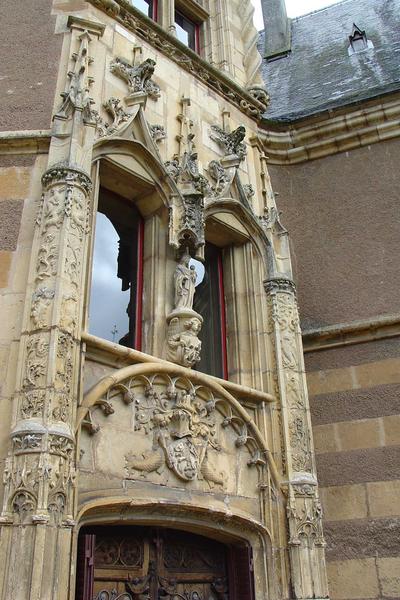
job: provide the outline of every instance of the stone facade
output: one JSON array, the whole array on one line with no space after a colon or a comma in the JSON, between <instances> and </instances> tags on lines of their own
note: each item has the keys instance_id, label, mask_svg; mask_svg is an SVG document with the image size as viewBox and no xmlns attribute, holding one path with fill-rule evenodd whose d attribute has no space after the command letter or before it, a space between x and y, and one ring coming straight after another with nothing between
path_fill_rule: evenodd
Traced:
<instances>
[{"instance_id":1,"label":"stone facade","mask_svg":"<svg viewBox=\"0 0 400 600\"><path fill-rule=\"evenodd\" d=\"M174 528L223 542L229 547L240 542L253 551L246 578L254 580L253 599L328 598L322 510L326 511L328 571L333 598L362 598L379 588L388 597L394 597L396 557L390 536L397 514L390 496L396 489L396 425L393 395L397 383L395 338L375 343L373 331L393 333L394 320L327 332L314 329L338 324L331 268L320 269L328 294L310 301L312 257L322 252L315 238L303 243L311 213L317 213L311 200L299 221L292 190L302 199L314 179L314 203L319 204L318 188L325 183L317 162L291 166L281 158L277 133L262 120L269 100L260 75L260 63L250 1L176 2L176 7L199 24L197 53L176 40L173 0L159 0L156 24L125 0L34 2L11 20L22 36L29 21L30 50L3 104L0 138L0 307L3 325L0 334L1 406L0 451L3 473L1 527L0 598L58 600L80 598L81 533L91 527L119 525ZM143 308L140 320L140 351L90 335L88 316L96 218L100 186L134 206L143 221ZM227 350L227 378L216 378L194 369L203 348L199 339L205 318L194 309L189 258L203 261L207 241L221 247ZM364 304L364 313L352 305L357 279L346 298L347 321L383 314L381 297ZM368 336L361 352L331 347L322 353L324 336ZM349 538L366 539L366 530L386 549L376 560L367 542L362 554L349 544ZM237 599L248 596L214 581L211 598ZM392 279L390 262L382 259L377 268ZM310 411L303 353L303 339L312 400ZM15 56L3 52L12 80ZM389 202L379 227L391 222ZM341 172L344 155L329 158ZM376 393L382 398L379 410L371 397ZM291 257L287 224L294 244ZM353 160L365 164L363 157L355 153ZM348 270L358 267L355 255ZM350 413L346 394L354 400ZM278 209L273 188L280 192ZM285 210L284 226L278 212Z\"/></svg>"}]
</instances>

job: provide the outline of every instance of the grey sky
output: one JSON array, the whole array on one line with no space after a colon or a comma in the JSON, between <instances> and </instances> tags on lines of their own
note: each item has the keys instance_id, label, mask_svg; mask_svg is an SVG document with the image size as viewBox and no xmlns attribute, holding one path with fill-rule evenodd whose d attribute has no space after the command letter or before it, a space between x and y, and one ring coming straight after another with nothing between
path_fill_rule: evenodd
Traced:
<instances>
[{"instance_id":1,"label":"grey sky","mask_svg":"<svg viewBox=\"0 0 400 600\"><path fill-rule=\"evenodd\" d=\"M336 3L341 0L286 0L286 5L289 18L290 17L294 17L302 15ZM251 0L255 8L255 13L254 18L257 29L263 29L263 23L261 7L261 0Z\"/></svg>"}]
</instances>

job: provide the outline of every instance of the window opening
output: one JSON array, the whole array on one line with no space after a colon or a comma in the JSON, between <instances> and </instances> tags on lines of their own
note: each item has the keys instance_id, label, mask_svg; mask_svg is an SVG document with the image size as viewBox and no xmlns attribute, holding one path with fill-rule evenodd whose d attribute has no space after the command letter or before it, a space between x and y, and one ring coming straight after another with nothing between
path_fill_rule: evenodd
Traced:
<instances>
[{"instance_id":1,"label":"window opening","mask_svg":"<svg viewBox=\"0 0 400 600\"><path fill-rule=\"evenodd\" d=\"M143 241L144 223L133 204L120 197L102 189L100 191L94 243L91 293L89 311L89 332L97 336L132 348L141 349L142 297L143 295Z\"/></svg>"},{"instance_id":2,"label":"window opening","mask_svg":"<svg viewBox=\"0 0 400 600\"><path fill-rule=\"evenodd\" d=\"M175 14L175 24L176 32L178 40L196 52L199 52L199 38L200 26L188 18L176 9Z\"/></svg>"},{"instance_id":3,"label":"window opening","mask_svg":"<svg viewBox=\"0 0 400 600\"><path fill-rule=\"evenodd\" d=\"M198 278L194 298L193 309L203 317L203 325L198 337L202 342L201 361L196 365L196 370L212 375L226 379L228 375L227 362L226 327L225 301L224 294L223 277L222 250L208 242L205 249L204 278L199 282L200 271L198 271Z\"/></svg>"},{"instance_id":4,"label":"window opening","mask_svg":"<svg viewBox=\"0 0 400 600\"><path fill-rule=\"evenodd\" d=\"M157 21L157 0L130 0L132 5L143 13L150 18Z\"/></svg>"}]
</instances>

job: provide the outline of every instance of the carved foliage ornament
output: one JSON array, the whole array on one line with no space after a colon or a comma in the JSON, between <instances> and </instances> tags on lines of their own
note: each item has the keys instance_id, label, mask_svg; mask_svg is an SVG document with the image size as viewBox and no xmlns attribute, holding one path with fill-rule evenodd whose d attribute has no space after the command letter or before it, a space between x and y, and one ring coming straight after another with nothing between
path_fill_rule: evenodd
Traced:
<instances>
[{"instance_id":1,"label":"carved foliage ornament","mask_svg":"<svg viewBox=\"0 0 400 600\"><path fill-rule=\"evenodd\" d=\"M152 137L155 142L158 142L166 138L167 135L165 129L162 125L156 124L152 124L154 125L149 125L150 132Z\"/></svg>"},{"instance_id":2,"label":"carved foliage ornament","mask_svg":"<svg viewBox=\"0 0 400 600\"><path fill-rule=\"evenodd\" d=\"M96 123L96 132L98 137L110 136L116 133L122 124L128 121L130 114L126 112L120 104L120 100L114 97L112 97L102 105L113 121L110 122L105 122L98 112L94 110Z\"/></svg>"},{"instance_id":3,"label":"carved foliage ornament","mask_svg":"<svg viewBox=\"0 0 400 600\"><path fill-rule=\"evenodd\" d=\"M269 299L269 330L271 334L277 328L280 341L280 353L284 375L285 392L288 414L291 452L293 469L297 472L310 472L312 468L312 459L308 426L308 420L306 408L306 399L297 342L297 338L300 334L299 320L294 285L290 279L277 278L266 281L265 286Z\"/></svg>"},{"instance_id":4,"label":"carved foliage ornament","mask_svg":"<svg viewBox=\"0 0 400 600\"><path fill-rule=\"evenodd\" d=\"M78 168L63 163L59 163L50 167L42 176L42 184L45 189L48 189L50 185L55 183L64 182L67 184L74 184L79 186L88 194L90 194L92 190L92 181L88 174Z\"/></svg>"},{"instance_id":5,"label":"carved foliage ornament","mask_svg":"<svg viewBox=\"0 0 400 600\"><path fill-rule=\"evenodd\" d=\"M88 31L84 31L79 37L80 44L78 52L73 54L72 57L75 63L73 70L68 73L69 81L66 91L61 94L63 98L63 102L56 116L62 119L68 118L74 110L82 111L85 121L91 123L93 120L92 106L94 102L90 95L90 87L94 80L89 75L89 65L94 61L89 55L89 46L91 39Z\"/></svg>"}]
</instances>

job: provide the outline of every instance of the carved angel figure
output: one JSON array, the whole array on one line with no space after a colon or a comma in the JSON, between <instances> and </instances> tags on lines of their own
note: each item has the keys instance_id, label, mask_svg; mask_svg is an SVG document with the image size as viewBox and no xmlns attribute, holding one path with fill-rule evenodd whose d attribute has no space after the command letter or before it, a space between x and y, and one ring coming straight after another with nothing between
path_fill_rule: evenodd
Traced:
<instances>
[{"instance_id":1,"label":"carved angel figure","mask_svg":"<svg viewBox=\"0 0 400 600\"><path fill-rule=\"evenodd\" d=\"M188 253L182 254L182 256L176 268L174 276L175 292L175 309L179 309L183 308L192 309L195 290L195 286L197 278L197 274L193 265L189 267L190 257Z\"/></svg>"}]
</instances>

